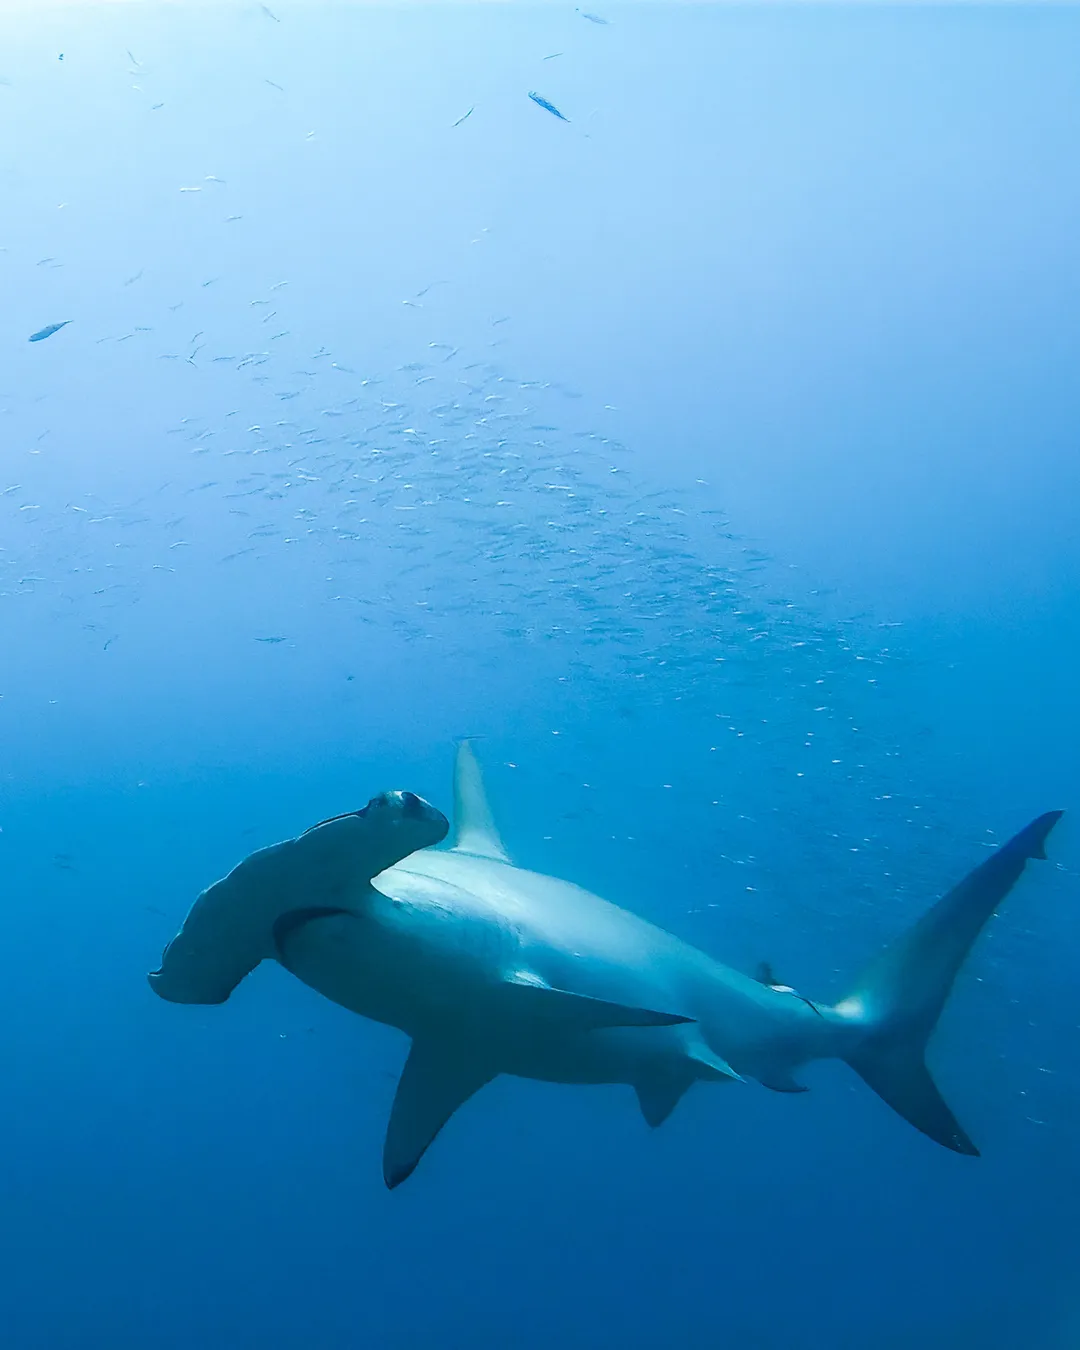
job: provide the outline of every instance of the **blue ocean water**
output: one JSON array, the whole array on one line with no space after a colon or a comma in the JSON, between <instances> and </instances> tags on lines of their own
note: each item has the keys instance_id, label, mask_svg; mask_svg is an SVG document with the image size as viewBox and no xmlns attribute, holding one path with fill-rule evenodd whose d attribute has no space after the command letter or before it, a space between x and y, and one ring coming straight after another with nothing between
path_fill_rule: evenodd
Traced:
<instances>
[{"instance_id":1,"label":"blue ocean water","mask_svg":"<svg viewBox=\"0 0 1080 1350\"><path fill-rule=\"evenodd\" d=\"M824 1001L949 884L1040 811L1077 806L1078 416L1080 13L1059 6L626 5L584 14L570 5L119 3L8 6L0 17L0 267L4 297L0 408L0 1143L0 1344L19 1350L550 1346L1068 1350L1077 1343L1077 835L1069 815L971 956L932 1047L935 1075L984 1156L958 1158L909 1129L841 1064L812 1065L804 1096L699 1084L660 1131L647 1130L629 1088L560 1087L500 1078L460 1110L407 1186L388 1194L378 1164L405 1038L351 1016L267 964L219 1008L159 1002L144 980L197 894L250 852L397 786L449 809L454 741L475 734L504 837L521 864L575 880L748 971L765 958L782 978Z\"/></svg>"}]
</instances>

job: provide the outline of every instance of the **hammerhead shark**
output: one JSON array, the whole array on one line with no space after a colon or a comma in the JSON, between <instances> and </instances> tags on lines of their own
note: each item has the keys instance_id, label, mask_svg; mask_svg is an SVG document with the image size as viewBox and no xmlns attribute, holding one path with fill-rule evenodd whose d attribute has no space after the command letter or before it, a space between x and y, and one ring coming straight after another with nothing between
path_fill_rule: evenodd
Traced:
<instances>
[{"instance_id":1,"label":"hammerhead shark","mask_svg":"<svg viewBox=\"0 0 1080 1350\"><path fill-rule=\"evenodd\" d=\"M383 1176L390 1189L405 1181L456 1108L499 1074L570 1084L618 1083L633 1086L647 1124L661 1126L693 1083L753 1080L777 1092L804 1092L795 1072L814 1059L841 1058L902 1117L932 1140L962 1155L979 1152L941 1096L925 1064L925 1050L961 966L982 928L1033 859L1045 859L1045 842L1062 812L1043 814L997 849L872 960L837 1004L820 1004L776 981L766 965L755 978L741 973L643 919L573 884L514 866L497 831L472 747L465 741L456 754L453 839L444 815L413 792L383 792L361 809L323 821L298 837L253 853L198 898L149 982L162 999L187 1004L220 1004L261 961L272 958L307 985L344 1008L404 1031L412 1040L392 1109L384 1147Z\"/></svg>"}]
</instances>

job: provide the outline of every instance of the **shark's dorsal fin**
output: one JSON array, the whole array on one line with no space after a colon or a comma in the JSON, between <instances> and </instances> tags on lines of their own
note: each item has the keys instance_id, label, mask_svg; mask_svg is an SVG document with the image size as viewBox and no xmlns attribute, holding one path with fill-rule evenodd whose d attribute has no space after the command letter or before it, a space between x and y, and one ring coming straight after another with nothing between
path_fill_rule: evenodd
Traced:
<instances>
[{"instance_id":1,"label":"shark's dorsal fin","mask_svg":"<svg viewBox=\"0 0 1080 1350\"><path fill-rule=\"evenodd\" d=\"M458 746L454 779L454 820L451 850L504 862L510 861L495 825L484 787L481 771L469 740L464 740Z\"/></svg>"},{"instance_id":2,"label":"shark's dorsal fin","mask_svg":"<svg viewBox=\"0 0 1080 1350\"><path fill-rule=\"evenodd\" d=\"M409 1177L430 1145L454 1112L497 1074L498 1070L485 1059L469 1054L459 1044L439 1037L431 1036L414 1040L397 1088L384 1145L383 1172L387 1188L394 1189Z\"/></svg>"}]
</instances>

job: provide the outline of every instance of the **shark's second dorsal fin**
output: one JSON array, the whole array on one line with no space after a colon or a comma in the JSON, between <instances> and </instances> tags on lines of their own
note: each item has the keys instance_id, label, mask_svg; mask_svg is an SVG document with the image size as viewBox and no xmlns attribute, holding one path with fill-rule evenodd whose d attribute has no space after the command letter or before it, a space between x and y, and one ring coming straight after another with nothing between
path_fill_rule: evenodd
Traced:
<instances>
[{"instance_id":1,"label":"shark's second dorsal fin","mask_svg":"<svg viewBox=\"0 0 1080 1350\"><path fill-rule=\"evenodd\" d=\"M451 850L504 862L510 861L495 825L485 791L480 768L469 740L459 743L455 767L454 784L454 818Z\"/></svg>"}]
</instances>

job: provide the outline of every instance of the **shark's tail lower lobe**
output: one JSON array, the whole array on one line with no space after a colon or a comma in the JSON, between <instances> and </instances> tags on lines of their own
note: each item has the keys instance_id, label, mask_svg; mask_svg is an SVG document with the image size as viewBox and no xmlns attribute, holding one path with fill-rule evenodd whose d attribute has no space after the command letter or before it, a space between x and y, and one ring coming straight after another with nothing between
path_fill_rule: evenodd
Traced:
<instances>
[{"instance_id":1,"label":"shark's tail lower lobe","mask_svg":"<svg viewBox=\"0 0 1080 1350\"><path fill-rule=\"evenodd\" d=\"M1000 848L926 912L915 925L883 951L863 972L853 990L833 1011L852 1024L853 1048L843 1054L847 1062L879 1096L907 1121L935 1141L959 1153L977 1156L979 1152L943 1100L925 1065L925 1050L958 972L980 931L1021 875L1028 859L1046 859L1045 840L1063 813L1051 812L1039 817Z\"/></svg>"}]
</instances>

